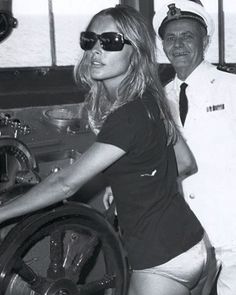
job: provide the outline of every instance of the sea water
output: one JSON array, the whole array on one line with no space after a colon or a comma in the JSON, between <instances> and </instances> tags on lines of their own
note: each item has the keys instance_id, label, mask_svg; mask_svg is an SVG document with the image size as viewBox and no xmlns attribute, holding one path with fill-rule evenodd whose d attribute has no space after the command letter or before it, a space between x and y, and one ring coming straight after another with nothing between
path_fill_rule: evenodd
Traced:
<instances>
[{"instance_id":1,"label":"sea water","mask_svg":"<svg viewBox=\"0 0 236 295\"><path fill-rule=\"evenodd\" d=\"M18 26L6 40L0 44L0 68L11 67L19 67L48 66L52 65L51 50L49 20L47 15L21 15L18 19ZM56 65L74 65L81 56L82 52L79 45L79 35L82 30L84 30L91 16L82 14L80 15L57 15L54 22L55 26ZM234 14L228 14L225 17L225 60L228 62L236 62L236 19ZM217 64L219 55L218 44L218 33L217 14L212 15L215 23L215 31L209 47L206 53L206 59ZM157 54L159 62L168 62L164 54L161 49L161 44L159 41L158 45L159 49Z\"/></svg>"}]
</instances>

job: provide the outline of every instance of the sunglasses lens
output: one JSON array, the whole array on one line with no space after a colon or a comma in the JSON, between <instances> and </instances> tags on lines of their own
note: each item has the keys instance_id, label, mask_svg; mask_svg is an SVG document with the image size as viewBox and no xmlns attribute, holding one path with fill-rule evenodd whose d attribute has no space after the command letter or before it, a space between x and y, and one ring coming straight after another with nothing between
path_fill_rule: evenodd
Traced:
<instances>
[{"instance_id":1,"label":"sunglasses lens","mask_svg":"<svg viewBox=\"0 0 236 295\"><path fill-rule=\"evenodd\" d=\"M123 48L125 43L130 44L128 40L124 40L123 35L115 32L110 32L102 33L101 35L97 35L96 33L88 31L86 31L81 33L80 38L80 45L83 50L91 50L99 39L100 45L104 51L121 51Z\"/></svg>"},{"instance_id":2,"label":"sunglasses lens","mask_svg":"<svg viewBox=\"0 0 236 295\"><path fill-rule=\"evenodd\" d=\"M118 34L119 33L107 32L109 33L105 33L101 34L100 38L102 48L107 51L119 51L123 49L124 43L122 39L122 35Z\"/></svg>"},{"instance_id":3,"label":"sunglasses lens","mask_svg":"<svg viewBox=\"0 0 236 295\"><path fill-rule=\"evenodd\" d=\"M83 50L91 50L96 43L98 38L97 37L95 33L91 32L82 32L80 36L80 45Z\"/></svg>"}]
</instances>

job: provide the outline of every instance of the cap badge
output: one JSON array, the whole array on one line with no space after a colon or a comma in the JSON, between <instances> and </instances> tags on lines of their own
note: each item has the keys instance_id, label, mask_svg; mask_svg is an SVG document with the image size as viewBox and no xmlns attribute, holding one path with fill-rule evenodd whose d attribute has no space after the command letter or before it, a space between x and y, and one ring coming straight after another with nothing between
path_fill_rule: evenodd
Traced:
<instances>
[{"instance_id":1,"label":"cap badge","mask_svg":"<svg viewBox=\"0 0 236 295\"><path fill-rule=\"evenodd\" d=\"M176 19L180 17L181 17L181 10L179 8L175 7L175 4L171 3L173 4L169 4L168 6L169 10L167 14L167 19L170 20L173 18Z\"/></svg>"}]
</instances>

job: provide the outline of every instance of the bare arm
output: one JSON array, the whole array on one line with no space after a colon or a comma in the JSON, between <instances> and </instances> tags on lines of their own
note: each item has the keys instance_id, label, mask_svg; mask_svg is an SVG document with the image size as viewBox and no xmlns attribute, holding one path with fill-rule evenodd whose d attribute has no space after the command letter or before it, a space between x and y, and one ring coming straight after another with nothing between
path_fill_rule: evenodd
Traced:
<instances>
[{"instance_id":1,"label":"bare arm","mask_svg":"<svg viewBox=\"0 0 236 295\"><path fill-rule=\"evenodd\" d=\"M49 206L65 199L71 196L83 185L97 174L105 169L125 154L125 151L113 145L100 143L94 143L78 160L71 165L57 172L52 174L25 194L0 208L0 223L8 219L22 215Z\"/></svg>"},{"instance_id":2,"label":"bare arm","mask_svg":"<svg viewBox=\"0 0 236 295\"><path fill-rule=\"evenodd\" d=\"M181 135L179 135L179 139L178 140L174 146L175 153L176 157L177 165L179 175L179 179L182 180L187 177L197 172L197 170L198 170L196 161L190 149L185 141Z\"/></svg>"}]
</instances>

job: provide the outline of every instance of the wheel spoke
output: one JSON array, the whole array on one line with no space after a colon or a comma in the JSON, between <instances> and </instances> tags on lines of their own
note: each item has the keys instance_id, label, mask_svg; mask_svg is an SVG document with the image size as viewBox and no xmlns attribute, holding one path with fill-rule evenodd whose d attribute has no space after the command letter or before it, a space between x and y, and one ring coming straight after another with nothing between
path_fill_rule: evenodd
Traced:
<instances>
[{"instance_id":1,"label":"wheel spoke","mask_svg":"<svg viewBox=\"0 0 236 295\"><path fill-rule=\"evenodd\" d=\"M14 271L20 275L27 283L31 285L32 284L37 284L40 280L39 276L24 262L21 258L17 258L16 262L14 266Z\"/></svg>"},{"instance_id":2,"label":"wheel spoke","mask_svg":"<svg viewBox=\"0 0 236 295\"><path fill-rule=\"evenodd\" d=\"M39 294L44 294L44 290L48 288L49 283L46 279L42 277L37 275L32 269L32 268L25 263L22 259L18 257L15 263L13 270L29 285L31 289L35 291Z\"/></svg>"},{"instance_id":3,"label":"wheel spoke","mask_svg":"<svg viewBox=\"0 0 236 295\"><path fill-rule=\"evenodd\" d=\"M47 272L47 276L52 279L57 279L55 278L63 277L65 273L65 270L63 266L63 244L64 232L58 230L53 232L52 233L50 237L50 263Z\"/></svg>"},{"instance_id":4,"label":"wheel spoke","mask_svg":"<svg viewBox=\"0 0 236 295\"><path fill-rule=\"evenodd\" d=\"M66 271L66 276L72 279L73 281L78 282L81 272L82 269L85 264L88 260L88 259L92 257L93 254L95 249L99 242L98 238L94 235L90 236L79 252L77 252L73 259L71 264Z\"/></svg>"},{"instance_id":5,"label":"wheel spoke","mask_svg":"<svg viewBox=\"0 0 236 295\"><path fill-rule=\"evenodd\" d=\"M106 274L102 279L87 283L87 284L79 286L79 294L84 295L96 293L96 292L108 289L113 288L115 287L115 283L116 279L114 275L108 275Z\"/></svg>"},{"instance_id":6,"label":"wheel spoke","mask_svg":"<svg viewBox=\"0 0 236 295\"><path fill-rule=\"evenodd\" d=\"M72 260L73 262L75 256L79 253L80 249L80 242L81 244L80 234L74 231L70 230L68 230L65 235L64 241L65 245L64 248L64 258L63 267L66 269L68 269L72 263Z\"/></svg>"}]
</instances>

